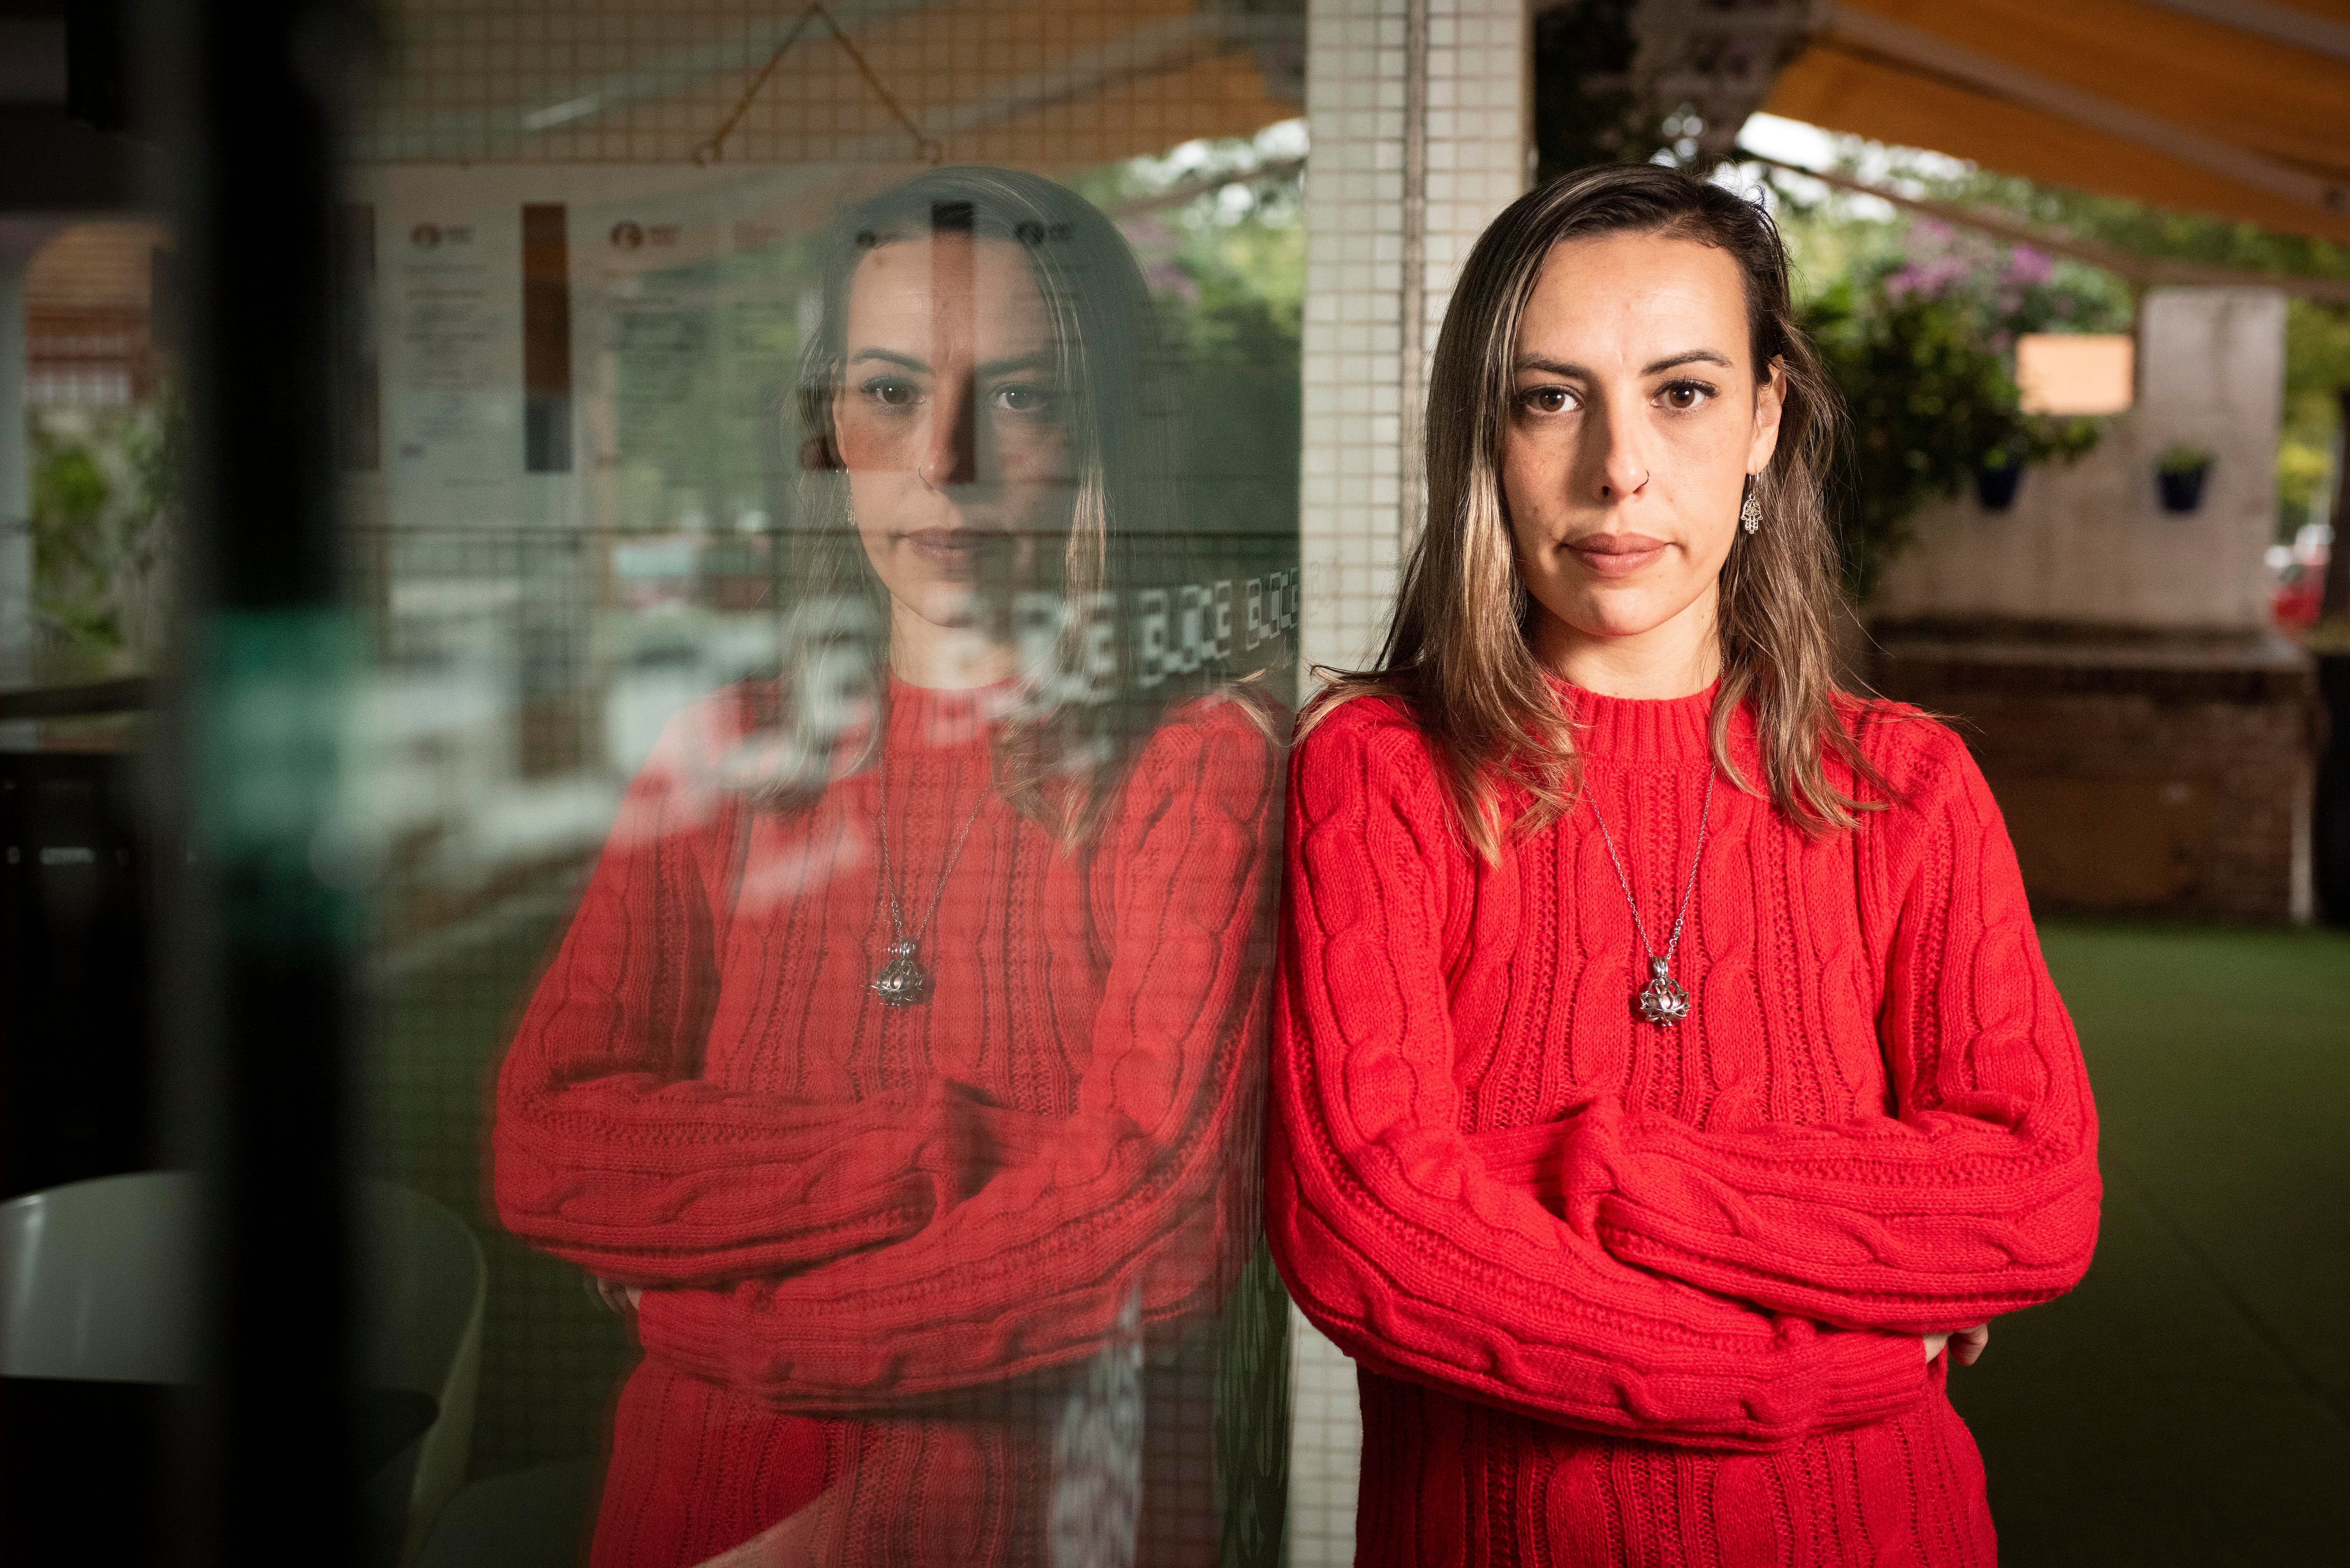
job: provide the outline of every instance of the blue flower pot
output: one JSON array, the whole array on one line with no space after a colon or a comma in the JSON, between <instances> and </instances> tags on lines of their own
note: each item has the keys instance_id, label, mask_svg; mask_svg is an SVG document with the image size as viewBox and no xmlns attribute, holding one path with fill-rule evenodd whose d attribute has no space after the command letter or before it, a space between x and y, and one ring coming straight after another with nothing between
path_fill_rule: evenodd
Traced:
<instances>
[{"instance_id":1,"label":"blue flower pot","mask_svg":"<svg viewBox=\"0 0 2350 1568\"><path fill-rule=\"evenodd\" d=\"M1987 511L2002 512L2012 506L2017 494L2024 467L2021 460L2001 466L1980 466L1975 472L1975 484L1979 502Z\"/></svg>"},{"instance_id":2,"label":"blue flower pot","mask_svg":"<svg viewBox=\"0 0 2350 1568\"><path fill-rule=\"evenodd\" d=\"M2206 464L2191 470L2158 472L2157 476L2161 503L2166 511L2180 514L2196 512L2201 505L2210 469Z\"/></svg>"}]
</instances>

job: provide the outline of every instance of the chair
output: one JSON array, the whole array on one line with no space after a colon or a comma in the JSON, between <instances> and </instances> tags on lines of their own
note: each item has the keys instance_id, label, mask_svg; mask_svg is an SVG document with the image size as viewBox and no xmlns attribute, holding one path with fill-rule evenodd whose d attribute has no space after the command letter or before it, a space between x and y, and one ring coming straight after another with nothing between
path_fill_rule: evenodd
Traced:
<instances>
[{"instance_id":1,"label":"chair","mask_svg":"<svg viewBox=\"0 0 2350 1568\"><path fill-rule=\"evenodd\" d=\"M202 1215L197 1179L185 1172L149 1172L71 1183L0 1203L0 1376L19 1378L171 1386L197 1382L201 1345L192 1308L202 1294ZM463 1483L470 1453L486 1287L485 1260L470 1229L441 1205L390 1183L369 1180L362 1188L361 1383L367 1392L429 1407L420 1432L384 1464L368 1488L370 1502L398 1533L397 1563L412 1563L442 1507Z\"/></svg>"}]
</instances>

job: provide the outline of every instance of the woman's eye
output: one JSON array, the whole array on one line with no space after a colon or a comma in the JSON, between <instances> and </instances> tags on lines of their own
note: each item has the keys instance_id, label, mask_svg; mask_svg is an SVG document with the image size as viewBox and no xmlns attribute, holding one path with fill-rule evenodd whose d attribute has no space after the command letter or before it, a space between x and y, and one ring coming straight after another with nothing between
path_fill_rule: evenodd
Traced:
<instances>
[{"instance_id":1,"label":"woman's eye","mask_svg":"<svg viewBox=\"0 0 2350 1568\"><path fill-rule=\"evenodd\" d=\"M913 383L899 378L881 377L869 379L859 389L868 400L882 406L894 409L910 407L920 400L920 390Z\"/></svg>"},{"instance_id":2,"label":"woman's eye","mask_svg":"<svg viewBox=\"0 0 2350 1568\"><path fill-rule=\"evenodd\" d=\"M1697 407L1715 395L1714 389L1703 383L1692 381L1678 381L1669 384L1662 389L1660 396L1666 406L1676 410L1687 410Z\"/></svg>"},{"instance_id":3,"label":"woman's eye","mask_svg":"<svg viewBox=\"0 0 2350 1568\"><path fill-rule=\"evenodd\" d=\"M1031 385L1011 385L997 388L993 397L996 405L1009 412L1028 415L1047 415L1056 410L1057 400L1050 389Z\"/></svg>"},{"instance_id":4,"label":"woman's eye","mask_svg":"<svg viewBox=\"0 0 2350 1568\"><path fill-rule=\"evenodd\" d=\"M1540 387L1520 393L1521 405L1531 411L1542 413L1555 413L1564 411L1575 405L1574 394L1567 389L1557 387Z\"/></svg>"}]
</instances>

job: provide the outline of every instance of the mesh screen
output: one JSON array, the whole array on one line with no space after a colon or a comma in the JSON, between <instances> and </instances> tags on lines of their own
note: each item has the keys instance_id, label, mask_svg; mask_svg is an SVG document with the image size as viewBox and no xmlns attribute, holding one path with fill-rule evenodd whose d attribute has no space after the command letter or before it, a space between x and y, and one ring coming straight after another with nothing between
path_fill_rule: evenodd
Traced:
<instances>
[{"instance_id":1,"label":"mesh screen","mask_svg":"<svg viewBox=\"0 0 2350 1568\"><path fill-rule=\"evenodd\" d=\"M358 858L371 888L365 1106L369 1168L440 1200L476 1229L489 1259L470 1473L532 1481L536 1527L608 1563L699 1563L754 1541L781 1560L1096 1563L1279 1560L1288 1501L1288 1310L1255 1232L1281 757L1297 669L1302 16L1270 5L1055 2L1037 5L398 5L382 13L380 67L348 173L341 403L350 598L372 658L352 712Z\"/></svg>"}]
</instances>

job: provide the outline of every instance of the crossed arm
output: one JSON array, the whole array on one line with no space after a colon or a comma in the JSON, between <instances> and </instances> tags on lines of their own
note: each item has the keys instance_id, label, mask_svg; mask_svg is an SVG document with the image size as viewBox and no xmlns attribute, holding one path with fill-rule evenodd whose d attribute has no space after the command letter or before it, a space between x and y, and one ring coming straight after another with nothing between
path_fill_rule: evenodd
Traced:
<instances>
[{"instance_id":1,"label":"crossed arm","mask_svg":"<svg viewBox=\"0 0 2350 1568\"><path fill-rule=\"evenodd\" d=\"M1238 713L1213 711L1169 727L1148 744L1097 852L1109 865L1108 970L1073 1116L1055 1118L1002 1108L950 1082L853 1106L806 1105L720 1090L695 1075L707 1012L684 1001L687 974L714 975L725 901L706 864L724 853L719 830L638 838L607 851L573 929L531 1009L502 1075L496 1138L497 1199L511 1229L601 1277L638 1290L638 1332L649 1353L801 1413L847 1411L937 1397L1079 1359L1101 1345L1122 1305L1139 1293L1146 1324L1206 1311L1243 1261L1254 1227L1253 1149L1268 977L1264 957L1276 773L1263 735Z\"/></svg>"},{"instance_id":2,"label":"crossed arm","mask_svg":"<svg viewBox=\"0 0 2350 1568\"><path fill-rule=\"evenodd\" d=\"M2095 1244L2101 1196L2095 1111L2078 1042L2038 948L2012 847L1981 772L1955 739L1937 731L1911 796L1917 828L1890 851L1872 844L1862 857L1864 898L1882 891L1890 939L1879 1026L1895 1112L1824 1127L1761 1126L1703 1131L1657 1115L1603 1115L1586 1158L1610 1172L1595 1213L1597 1233L1614 1256L1723 1294L1832 1324L1925 1333L1963 1329L2061 1295L2083 1276Z\"/></svg>"}]
</instances>

